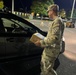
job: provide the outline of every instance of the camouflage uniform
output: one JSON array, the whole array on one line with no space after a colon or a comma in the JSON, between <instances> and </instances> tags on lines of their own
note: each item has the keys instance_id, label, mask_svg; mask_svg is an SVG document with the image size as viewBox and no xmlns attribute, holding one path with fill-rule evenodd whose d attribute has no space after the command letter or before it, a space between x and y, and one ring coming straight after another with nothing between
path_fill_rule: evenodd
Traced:
<instances>
[{"instance_id":1,"label":"camouflage uniform","mask_svg":"<svg viewBox=\"0 0 76 75\"><path fill-rule=\"evenodd\" d=\"M44 40L39 41L41 42L41 46L44 47L45 47L43 53L42 52L41 66L41 75L57 75L53 68L54 64L54 62L58 56L60 52L60 47L61 41L63 34L64 29L64 25L61 19L62 18L57 17L51 24L49 28L47 36L44 38Z\"/></svg>"}]
</instances>

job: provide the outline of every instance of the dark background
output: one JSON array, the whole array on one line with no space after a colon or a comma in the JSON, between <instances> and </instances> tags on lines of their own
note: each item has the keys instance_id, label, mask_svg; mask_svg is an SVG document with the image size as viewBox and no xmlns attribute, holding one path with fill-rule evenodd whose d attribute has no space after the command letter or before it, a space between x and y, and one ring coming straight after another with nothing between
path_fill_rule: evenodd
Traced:
<instances>
[{"instance_id":1,"label":"dark background","mask_svg":"<svg viewBox=\"0 0 76 75\"><path fill-rule=\"evenodd\" d=\"M21 7L24 11L30 11L30 6L32 5L32 1L34 0L14 0L15 2L15 10L20 10ZM65 9L66 11L70 11L72 8L73 0L54 0L54 2L60 6L60 9ZM12 0L4 0L4 2L5 6L9 7L11 10L11 4L12 6L11 2L12 4ZM75 3L75 7L76 9L76 5Z\"/></svg>"}]
</instances>

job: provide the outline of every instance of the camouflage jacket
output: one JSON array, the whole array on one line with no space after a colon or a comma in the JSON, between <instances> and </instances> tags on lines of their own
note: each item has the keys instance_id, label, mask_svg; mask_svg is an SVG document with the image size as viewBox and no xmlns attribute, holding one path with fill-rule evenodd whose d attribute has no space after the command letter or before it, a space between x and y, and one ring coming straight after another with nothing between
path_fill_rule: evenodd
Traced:
<instances>
[{"instance_id":1,"label":"camouflage jacket","mask_svg":"<svg viewBox=\"0 0 76 75\"><path fill-rule=\"evenodd\" d=\"M58 47L59 49L60 43L61 39L62 40L64 29L64 25L61 18L57 17L50 25L47 35L44 39L44 40L39 41L41 42L41 46L47 48L48 47L53 48L57 48Z\"/></svg>"}]
</instances>

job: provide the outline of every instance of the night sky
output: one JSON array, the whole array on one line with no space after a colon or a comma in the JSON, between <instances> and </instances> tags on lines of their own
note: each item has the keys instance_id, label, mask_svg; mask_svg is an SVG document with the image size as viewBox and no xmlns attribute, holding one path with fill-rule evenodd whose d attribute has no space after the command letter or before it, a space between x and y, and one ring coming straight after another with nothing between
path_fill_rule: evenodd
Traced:
<instances>
[{"instance_id":1,"label":"night sky","mask_svg":"<svg viewBox=\"0 0 76 75\"><path fill-rule=\"evenodd\" d=\"M30 9L31 4L32 6L32 0L14 0L15 4L15 10L20 10L18 9L23 8L23 10L25 10L29 11ZM4 0L4 2L5 6L9 7L11 10L12 4L11 6L12 0Z\"/></svg>"},{"instance_id":2,"label":"night sky","mask_svg":"<svg viewBox=\"0 0 76 75\"><path fill-rule=\"evenodd\" d=\"M74 0L54 0L56 4L58 4L60 8L61 9L65 9L67 11L72 9L73 1ZM76 9L76 5L75 3L75 7Z\"/></svg>"},{"instance_id":3,"label":"night sky","mask_svg":"<svg viewBox=\"0 0 76 75\"><path fill-rule=\"evenodd\" d=\"M24 11L29 11L30 9L31 4L32 6L32 1L34 0L14 0L15 2L15 10L20 10L20 8L23 8ZM72 9L73 0L54 0L56 4L58 4L61 10L62 9L66 9L64 10L68 11ZM9 7L11 10L11 0L4 0L4 2L5 6ZM75 7L76 9L76 5L75 3Z\"/></svg>"}]
</instances>

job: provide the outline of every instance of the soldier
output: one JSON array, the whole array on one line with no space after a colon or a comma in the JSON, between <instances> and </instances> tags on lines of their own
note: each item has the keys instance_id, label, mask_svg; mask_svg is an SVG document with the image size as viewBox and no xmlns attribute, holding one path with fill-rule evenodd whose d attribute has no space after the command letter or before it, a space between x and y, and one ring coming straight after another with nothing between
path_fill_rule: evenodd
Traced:
<instances>
[{"instance_id":1,"label":"soldier","mask_svg":"<svg viewBox=\"0 0 76 75\"><path fill-rule=\"evenodd\" d=\"M54 63L60 52L62 38L64 29L64 25L61 18L59 17L58 16L59 6L55 4L49 6L47 11L48 13L49 19L50 17L53 21L50 25L47 36L42 40L37 40L39 41L35 42L35 45L39 46L44 47L43 54L42 52L41 65L41 75L57 75L56 71L53 69Z\"/></svg>"}]
</instances>

